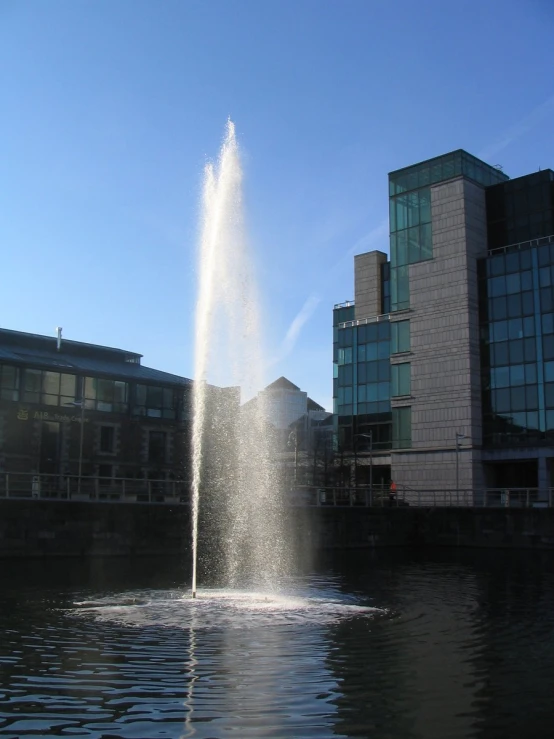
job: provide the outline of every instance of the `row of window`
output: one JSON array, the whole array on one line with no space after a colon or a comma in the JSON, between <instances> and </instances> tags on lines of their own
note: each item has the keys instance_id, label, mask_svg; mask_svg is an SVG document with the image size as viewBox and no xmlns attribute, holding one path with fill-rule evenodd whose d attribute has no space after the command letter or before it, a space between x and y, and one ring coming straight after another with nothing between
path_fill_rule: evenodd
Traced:
<instances>
[{"instance_id":1,"label":"row of window","mask_svg":"<svg viewBox=\"0 0 554 739\"><path fill-rule=\"evenodd\" d=\"M381 360L357 364L357 385L363 385L367 383L390 382L391 376L390 363L386 360ZM353 385L353 364L337 366L338 379L334 382L334 396L337 396L337 388Z\"/></svg>"},{"instance_id":2,"label":"row of window","mask_svg":"<svg viewBox=\"0 0 554 739\"><path fill-rule=\"evenodd\" d=\"M393 195L421 187L425 187L462 175L483 185L487 186L508 180L507 176L501 171L486 164L475 157L462 150L452 152L389 174L389 194Z\"/></svg>"},{"instance_id":3,"label":"row of window","mask_svg":"<svg viewBox=\"0 0 554 739\"><path fill-rule=\"evenodd\" d=\"M74 405L77 398L81 397L81 381L76 375L27 368L23 371L17 367L9 365L0 365L0 399L61 407ZM84 383L85 408L89 410L123 413L129 409L130 383L108 379L86 377ZM176 417L174 394L173 389L141 384L137 384L134 389L134 412L144 416L172 419Z\"/></svg>"},{"instance_id":4,"label":"row of window","mask_svg":"<svg viewBox=\"0 0 554 739\"><path fill-rule=\"evenodd\" d=\"M492 298L486 303L480 303L485 307L486 311L482 309L481 314L481 320L498 321L524 316L533 316L535 309L535 298L532 290L512 295ZM545 306L550 304L550 295L547 295L544 301ZM546 290L550 294L550 289Z\"/></svg>"},{"instance_id":5,"label":"row of window","mask_svg":"<svg viewBox=\"0 0 554 739\"><path fill-rule=\"evenodd\" d=\"M494 277L507 274L526 271L532 269L533 263L533 254L535 248L515 250L505 254L503 253L486 258L479 263L479 270L482 277ZM537 257L538 267L549 266L554 262L554 244L547 243L536 248Z\"/></svg>"},{"instance_id":6,"label":"row of window","mask_svg":"<svg viewBox=\"0 0 554 739\"><path fill-rule=\"evenodd\" d=\"M538 411L528 411L514 412L509 415L499 415L487 414L484 418L484 434L487 435L498 433L507 433L518 434L531 432L536 433L547 431L554 431L554 410L548 410L543 414ZM545 419L541 423L541 416Z\"/></svg>"},{"instance_id":7,"label":"row of window","mask_svg":"<svg viewBox=\"0 0 554 739\"><path fill-rule=\"evenodd\" d=\"M537 358L537 343L535 338L523 339L506 341L490 345L487 352L483 346L482 355L482 363L483 367L493 366L502 366L510 364L520 364L523 362L535 362ZM546 361L554 359L554 336L543 336L543 357Z\"/></svg>"},{"instance_id":8,"label":"row of window","mask_svg":"<svg viewBox=\"0 0 554 739\"><path fill-rule=\"evenodd\" d=\"M391 397L410 395L411 389L410 384L410 364L407 363L391 366L391 378L392 382L378 382L362 384L358 384L357 389L357 402L372 402L389 399ZM354 391L353 386L338 386L337 397L338 405L349 404L354 402Z\"/></svg>"},{"instance_id":9,"label":"row of window","mask_svg":"<svg viewBox=\"0 0 554 739\"><path fill-rule=\"evenodd\" d=\"M493 389L537 383L537 367L536 363L514 365L491 368L490 373L485 376L485 388L489 387ZM545 363L545 380L546 378L546 367L548 364L548 379L554 381L554 362Z\"/></svg>"},{"instance_id":10,"label":"row of window","mask_svg":"<svg viewBox=\"0 0 554 739\"><path fill-rule=\"evenodd\" d=\"M499 414L507 414L516 412L540 410L542 405L542 398L538 391L538 385L534 384L492 390L489 392L483 392L483 405L485 412L493 412ZM549 408L554 408L554 383L546 383L544 386L544 405Z\"/></svg>"},{"instance_id":11,"label":"row of window","mask_svg":"<svg viewBox=\"0 0 554 739\"><path fill-rule=\"evenodd\" d=\"M410 320L389 322L383 321L351 328L347 328L338 330L337 342L339 350L339 356L345 357L344 352L340 355L340 349L353 348L355 337L358 350L358 361L368 361L379 358L385 358L392 354L410 351ZM356 337L353 335L356 330Z\"/></svg>"},{"instance_id":12,"label":"row of window","mask_svg":"<svg viewBox=\"0 0 554 739\"><path fill-rule=\"evenodd\" d=\"M488 326L483 327L483 338L487 339L491 342L499 342L535 336L536 328L535 317L525 317L523 318L515 318L504 321L491 322ZM541 328L544 335L554 334L554 313L546 313L541 316Z\"/></svg>"}]
</instances>

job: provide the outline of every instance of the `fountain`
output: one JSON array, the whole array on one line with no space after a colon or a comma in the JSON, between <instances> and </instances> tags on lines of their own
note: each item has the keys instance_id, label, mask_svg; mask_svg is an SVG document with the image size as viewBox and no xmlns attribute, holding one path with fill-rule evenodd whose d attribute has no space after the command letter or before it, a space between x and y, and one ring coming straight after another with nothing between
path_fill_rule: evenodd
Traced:
<instances>
[{"instance_id":1,"label":"fountain","mask_svg":"<svg viewBox=\"0 0 554 739\"><path fill-rule=\"evenodd\" d=\"M287 531L279 481L272 460L271 430L261 401L254 402L255 409L247 413L240 408L240 392L251 397L262 385L263 353L261 347L259 304L244 223L242 196L242 171L234 124L229 120L217 163L207 165L205 170L199 255L198 299L196 307L194 389L192 509L192 597L196 598L199 530L202 511L202 530L209 532L209 565L223 585L234 588L247 582L267 590L275 589L288 567L292 553ZM225 384L233 386L222 390L218 385Z\"/></svg>"}]
</instances>

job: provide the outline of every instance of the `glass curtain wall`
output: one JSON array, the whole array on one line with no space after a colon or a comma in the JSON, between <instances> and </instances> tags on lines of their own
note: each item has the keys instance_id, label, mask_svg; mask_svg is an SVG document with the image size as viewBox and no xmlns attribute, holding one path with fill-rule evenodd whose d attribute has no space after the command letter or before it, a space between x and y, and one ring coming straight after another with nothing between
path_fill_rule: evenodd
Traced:
<instances>
[{"instance_id":1,"label":"glass curtain wall","mask_svg":"<svg viewBox=\"0 0 554 739\"><path fill-rule=\"evenodd\" d=\"M481 323L481 350L484 444L490 447L549 444L554 440L554 245L544 238L544 243L491 256L479 262L480 315Z\"/></svg>"},{"instance_id":2,"label":"glass curtain wall","mask_svg":"<svg viewBox=\"0 0 554 739\"><path fill-rule=\"evenodd\" d=\"M391 445L391 427L390 329L388 318L376 322L359 325L343 326L338 325L353 320L354 313L352 309L336 308L334 312L334 404L336 445L339 449L351 451L357 434L367 434L371 431L374 449L388 449Z\"/></svg>"}]
</instances>

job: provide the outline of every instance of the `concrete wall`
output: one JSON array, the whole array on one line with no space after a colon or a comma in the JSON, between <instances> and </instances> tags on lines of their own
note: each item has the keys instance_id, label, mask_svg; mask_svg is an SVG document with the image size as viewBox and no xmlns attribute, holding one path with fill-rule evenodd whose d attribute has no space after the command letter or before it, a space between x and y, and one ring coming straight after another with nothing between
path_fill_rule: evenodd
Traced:
<instances>
[{"instance_id":1,"label":"concrete wall","mask_svg":"<svg viewBox=\"0 0 554 739\"><path fill-rule=\"evenodd\" d=\"M188 547L190 526L189 509L185 506L127 504L119 503L92 503L9 499L0 501L0 557L55 556L117 556L171 554L178 554Z\"/></svg>"},{"instance_id":2,"label":"concrete wall","mask_svg":"<svg viewBox=\"0 0 554 739\"><path fill-rule=\"evenodd\" d=\"M296 546L297 556L306 559L316 550L399 546L450 546L554 549L554 509L387 508L298 508L288 510ZM61 502L2 500L0 504L0 557L115 556L186 555L190 554L190 510L185 506L75 503Z\"/></svg>"},{"instance_id":3,"label":"concrete wall","mask_svg":"<svg viewBox=\"0 0 554 739\"><path fill-rule=\"evenodd\" d=\"M454 489L456 485L455 434L459 432L467 437L461 444L463 450L459 456L459 488L466 489L483 486L479 456L471 450L482 443L482 427L480 385L478 297L477 288L477 258L486 255L486 222L484 189L462 178L431 187L433 259L410 266L410 310L406 317L410 317L411 339L411 399L409 403L405 399L392 405L412 405L412 451L393 453L393 478L398 483L422 489Z\"/></svg>"}]
</instances>

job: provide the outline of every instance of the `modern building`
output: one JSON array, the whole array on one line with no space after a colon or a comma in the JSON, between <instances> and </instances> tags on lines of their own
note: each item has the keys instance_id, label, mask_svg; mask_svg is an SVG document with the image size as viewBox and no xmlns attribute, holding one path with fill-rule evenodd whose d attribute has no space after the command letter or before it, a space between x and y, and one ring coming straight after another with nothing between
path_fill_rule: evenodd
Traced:
<instances>
[{"instance_id":1,"label":"modern building","mask_svg":"<svg viewBox=\"0 0 554 739\"><path fill-rule=\"evenodd\" d=\"M390 257L378 250L355 256L355 300L334 306L334 408L336 449L364 458L357 472L366 475L369 448L373 472L414 490L444 490L516 487L538 488L544 493L552 484L554 424L554 174L550 168L511 180L501 171L460 150L389 173Z\"/></svg>"},{"instance_id":2,"label":"modern building","mask_svg":"<svg viewBox=\"0 0 554 739\"><path fill-rule=\"evenodd\" d=\"M248 420L248 415L261 410L270 428L274 439L276 459L285 486L301 481L307 484L325 476L325 471L332 466L332 413L328 412L291 381L284 377L279 377L242 406L243 417Z\"/></svg>"},{"instance_id":3,"label":"modern building","mask_svg":"<svg viewBox=\"0 0 554 739\"><path fill-rule=\"evenodd\" d=\"M82 473L83 478L101 478L101 484L108 486L117 479L189 480L191 380L142 366L141 354L74 341L58 338L0 329L0 473L45 475L52 486L57 487L68 477Z\"/></svg>"},{"instance_id":4,"label":"modern building","mask_svg":"<svg viewBox=\"0 0 554 739\"><path fill-rule=\"evenodd\" d=\"M308 397L308 394L285 377L281 377L261 390L254 398L243 404L243 410L248 413L256 407L262 407L267 421L276 429L284 431L290 430L295 423L310 412L325 413L324 408Z\"/></svg>"}]
</instances>

